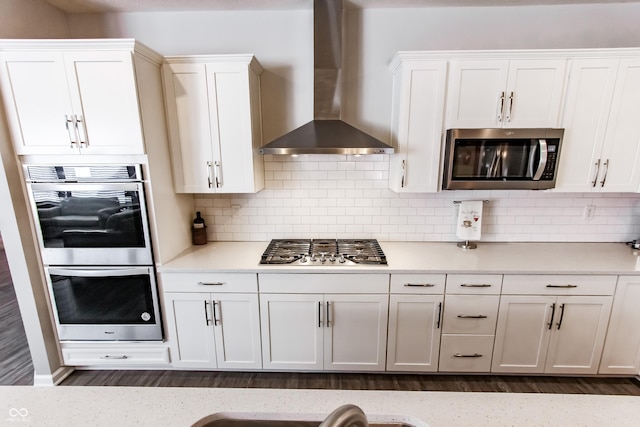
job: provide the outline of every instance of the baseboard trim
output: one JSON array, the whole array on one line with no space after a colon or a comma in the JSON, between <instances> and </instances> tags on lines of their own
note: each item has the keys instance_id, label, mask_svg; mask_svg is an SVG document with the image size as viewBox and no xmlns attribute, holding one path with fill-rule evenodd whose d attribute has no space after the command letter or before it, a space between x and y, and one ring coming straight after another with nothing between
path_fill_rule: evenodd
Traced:
<instances>
[{"instance_id":1,"label":"baseboard trim","mask_svg":"<svg viewBox=\"0 0 640 427\"><path fill-rule=\"evenodd\" d=\"M73 372L75 368L71 367L64 366L57 369L53 374L49 375L34 375L34 386L54 386L59 384Z\"/></svg>"}]
</instances>

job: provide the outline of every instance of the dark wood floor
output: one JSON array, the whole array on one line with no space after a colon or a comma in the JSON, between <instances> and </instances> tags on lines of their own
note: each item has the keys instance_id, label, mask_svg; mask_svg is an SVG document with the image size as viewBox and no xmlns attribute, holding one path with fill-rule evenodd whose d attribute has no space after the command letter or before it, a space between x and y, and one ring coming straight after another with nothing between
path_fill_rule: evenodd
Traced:
<instances>
[{"instance_id":1,"label":"dark wood floor","mask_svg":"<svg viewBox=\"0 0 640 427\"><path fill-rule=\"evenodd\" d=\"M490 376L384 374L288 373L256 373L177 371L124 371L104 370L98 371L76 370L63 382L61 386L123 386L257 388L326 389L434 391L552 393L616 395L631 395L640 396L640 382L634 379ZM0 240L0 385L33 385L33 369L26 338L4 252Z\"/></svg>"}]
</instances>

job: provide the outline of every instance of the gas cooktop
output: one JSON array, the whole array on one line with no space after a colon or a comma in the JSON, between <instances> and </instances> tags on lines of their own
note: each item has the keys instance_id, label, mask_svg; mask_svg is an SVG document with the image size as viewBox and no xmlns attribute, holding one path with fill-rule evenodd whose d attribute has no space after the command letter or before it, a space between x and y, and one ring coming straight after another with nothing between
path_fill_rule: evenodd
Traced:
<instances>
[{"instance_id":1,"label":"gas cooktop","mask_svg":"<svg viewBox=\"0 0 640 427\"><path fill-rule=\"evenodd\" d=\"M307 266L326 265L387 265L385 255L376 239L274 239L270 243L261 257L260 264L295 265Z\"/></svg>"}]
</instances>

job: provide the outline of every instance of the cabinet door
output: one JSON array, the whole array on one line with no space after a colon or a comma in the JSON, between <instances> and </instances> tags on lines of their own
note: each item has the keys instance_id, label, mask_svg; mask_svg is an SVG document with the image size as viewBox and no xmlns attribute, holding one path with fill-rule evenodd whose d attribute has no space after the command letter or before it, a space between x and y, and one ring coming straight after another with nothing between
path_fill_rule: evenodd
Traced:
<instances>
[{"instance_id":1,"label":"cabinet door","mask_svg":"<svg viewBox=\"0 0 640 427\"><path fill-rule=\"evenodd\" d=\"M252 144L252 126L250 102L249 77L247 67L239 67L233 64L206 64L206 74L211 130L213 145L213 182L217 193L238 193L255 192L253 168L254 156L254 148Z\"/></svg>"},{"instance_id":2,"label":"cabinet door","mask_svg":"<svg viewBox=\"0 0 640 427\"><path fill-rule=\"evenodd\" d=\"M408 371L431 372L437 371L441 332L440 326L441 322L443 295L418 295L404 294L402 295L391 295L389 303L389 320L387 370L392 371Z\"/></svg>"},{"instance_id":3,"label":"cabinet door","mask_svg":"<svg viewBox=\"0 0 640 427\"><path fill-rule=\"evenodd\" d=\"M623 59L620 63L615 90L613 97L601 159L602 164L597 184L603 191L612 192L640 192L640 123L638 119L640 115L640 59Z\"/></svg>"},{"instance_id":4,"label":"cabinet door","mask_svg":"<svg viewBox=\"0 0 640 427\"><path fill-rule=\"evenodd\" d=\"M211 326L213 320L208 293L165 293L165 305L172 361L173 367L196 368L216 368L216 356L213 331Z\"/></svg>"},{"instance_id":5,"label":"cabinet door","mask_svg":"<svg viewBox=\"0 0 640 427\"><path fill-rule=\"evenodd\" d=\"M262 369L259 311L258 296L254 294L212 294L214 331L215 335L217 364L218 368L241 369Z\"/></svg>"},{"instance_id":6,"label":"cabinet door","mask_svg":"<svg viewBox=\"0 0 640 427\"><path fill-rule=\"evenodd\" d=\"M71 142L78 142L72 125L68 130L66 116L73 114L67 83L63 58L60 52L1 52L2 68L0 73L2 92L16 154L78 154L78 146Z\"/></svg>"},{"instance_id":7,"label":"cabinet door","mask_svg":"<svg viewBox=\"0 0 640 427\"><path fill-rule=\"evenodd\" d=\"M553 316L552 307L556 300L556 296L502 296L500 303L491 371L496 372L531 373L543 373L551 332L549 326Z\"/></svg>"},{"instance_id":8,"label":"cabinet door","mask_svg":"<svg viewBox=\"0 0 640 427\"><path fill-rule=\"evenodd\" d=\"M204 64L164 64L163 69L163 74L168 122L170 136L175 188L176 192L189 193L206 193L215 191L209 185L212 181L212 164L213 158L211 129L210 125L208 97L206 89L206 77Z\"/></svg>"},{"instance_id":9,"label":"cabinet door","mask_svg":"<svg viewBox=\"0 0 640 427\"><path fill-rule=\"evenodd\" d=\"M620 276L618 282L602 357L599 374L625 374L636 375L640 373L640 327L640 309L640 277L630 277Z\"/></svg>"},{"instance_id":10,"label":"cabinet door","mask_svg":"<svg viewBox=\"0 0 640 427\"><path fill-rule=\"evenodd\" d=\"M325 307L326 311L324 341L324 370L347 370L385 371L388 301L388 295L357 295L335 294L325 296Z\"/></svg>"},{"instance_id":11,"label":"cabinet door","mask_svg":"<svg viewBox=\"0 0 640 427\"><path fill-rule=\"evenodd\" d=\"M565 131L562 144L555 191L578 192L594 191L600 188L598 181L598 170L615 84L619 61L615 59L593 59L589 60L575 60L571 62L570 75L562 124Z\"/></svg>"},{"instance_id":12,"label":"cabinet door","mask_svg":"<svg viewBox=\"0 0 640 427\"><path fill-rule=\"evenodd\" d=\"M447 128L490 128L501 127L504 121L503 111L506 101L505 92L509 62L505 60L476 60L472 61L452 61L450 65L449 92L447 106Z\"/></svg>"},{"instance_id":13,"label":"cabinet door","mask_svg":"<svg viewBox=\"0 0 640 427\"><path fill-rule=\"evenodd\" d=\"M503 122L503 127L510 128L528 128L541 127L554 128L558 126L564 91L566 60L514 60L509 62L508 80L506 87L506 96Z\"/></svg>"},{"instance_id":14,"label":"cabinet door","mask_svg":"<svg viewBox=\"0 0 640 427\"><path fill-rule=\"evenodd\" d=\"M260 294L260 311L261 321L263 369L294 370L323 370L323 346L324 318L325 314L322 294Z\"/></svg>"},{"instance_id":15,"label":"cabinet door","mask_svg":"<svg viewBox=\"0 0 640 427\"><path fill-rule=\"evenodd\" d=\"M144 154L144 146L132 53L128 51L104 51L102 52L64 52L65 63L73 111L79 120L78 127L80 138L81 152L89 154Z\"/></svg>"},{"instance_id":16,"label":"cabinet door","mask_svg":"<svg viewBox=\"0 0 640 427\"><path fill-rule=\"evenodd\" d=\"M597 296L570 296L568 297L558 297L556 312L544 373L583 374L597 374L611 308L612 297Z\"/></svg>"},{"instance_id":17,"label":"cabinet door","mask_svg":"<svg viewBox=\"0 0 640 427\"><path fill-rule=\"evenodd\" d=\"M444 101L447 61L404 61L401 68L394 77L394 106L392 132L392 142L398 149L398 154L392 157L390 165L390 188L397 192L435 192L439 191Z\"/></svg>"}]
</instances>

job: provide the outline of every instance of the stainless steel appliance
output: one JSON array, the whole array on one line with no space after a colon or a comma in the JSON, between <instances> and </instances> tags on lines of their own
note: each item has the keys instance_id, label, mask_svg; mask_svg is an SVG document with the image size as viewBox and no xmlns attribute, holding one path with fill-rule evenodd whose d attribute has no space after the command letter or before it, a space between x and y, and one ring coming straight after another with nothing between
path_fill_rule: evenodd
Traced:
<instances>
[{"instance_id":1,"label":"stainless steel appliance","mask_svg":"<svg viewBox=\"0 0 640 427\"><path fill-rule=\"evenodd\" d=\"M261 257L260 264L267 264L313 266L334 265L338 266L361 265L387 265L386 257L376 239L274 239L270 243Z\"/></svg>"},{"instance_id":2,"label":"stainless steel appliance","mask_svg":"<svg viewBox=\"0 0 640 427\"><path fill-rule=\"evenodd\" d=\"M449 129L446 136L443 183L443 189L532 189L537 190L554 188L564 129Z\"/></svg>"},{"instance_id":3,"label":"stainless steel appliance","mask_svg":"<svg viewBox=\"0 0 640 427\"><path fill-rule=\"evenodd\" d=\"M144 190L140 165L58 165L25 164L24 170L52 304L59 340L162 340L162 330Z\"/></svg>"}]
</instances>

